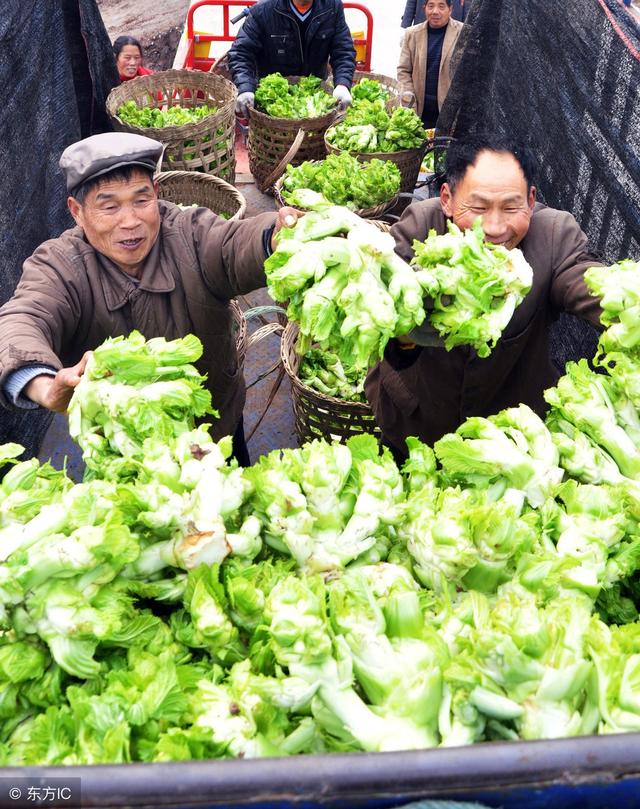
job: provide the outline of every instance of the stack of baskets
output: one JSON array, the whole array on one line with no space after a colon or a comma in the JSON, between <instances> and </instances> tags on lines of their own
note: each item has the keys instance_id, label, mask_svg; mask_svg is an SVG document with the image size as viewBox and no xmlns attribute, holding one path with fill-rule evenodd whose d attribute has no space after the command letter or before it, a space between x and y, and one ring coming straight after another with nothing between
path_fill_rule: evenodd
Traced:
<instances>
[{"instance_id":1,"label":"stack of baskets","mask_svg":"<svg viewBox=\"0 0 640 809\"><path fill-rule=\"evenodd\" d=\"M359 161L368 161L373 159L390 160L396 164L401 174L400 193L413 193L419 175L423 157L430 144L430 140L426 141L418 148L393 152L361 153L351 152ZM390 93L390 98L386 105L389 112L395 107L402 106L402 91L398 82L393 78L379 74L356 71L354 75L354 84L365 78L378 81L384 89ZM333 146L327 141L325 132L325 145L328 153L339 153L341 150Z\"/></svg>"},{"instance_id":2,"label":"stack of baskets","mask_svg":"<svg viewBox=\"0 0 640 809\"><path fill-rule=\"evenodd\" d=\"M108 97L106 107L115 129L144 135L160 141L166 145L162 165L162 171L180 170L197 171L220 177L230 182L235 180L235 105L237 94L236 88L231 82L219 75L198 71L168 70L128 81L112 90ZM197 122L183 125L158 128L136 126L124 123L118 116L118 110L126 101L134 101L138 107L152 107L159 108L177 106L191 108L205 105L215 107L217 111Z\"/></svg>"},{"instance_id":3,"label":"stack of baskets","mask_svg":"<svg viewBox=\"0 0 640 809\"><path fill-rule=\"evenodd\" d=\"M297 165L307 160L322 159L326 153L324 137L326 131L335 120L337 112L333 110L323 116L300 119L275 118L252 108L249 112L248 153L250 170L260 191L264 193L270 191L289 163ZM300 77L287 77L289 83L296 83ZM330 91L330 87L325 83L324 88Z\"/></svg>"},{"instance_id":4,"label":"stack of baskets","mask_svg":"<svg viewBox=\"0 0 640 809\"><path fill-rule=\"evenodd\" d=\"M430 144L430 140L425 140L420 147L392 152L373 152L369 153L349 152L360 161L365 162L373 159L388 160L396 164L401 174L400 193L412 193L417 183L423 158ZM328 153L339 153L341 150L331 145L325 138L325 144Z\"/></svg>"},{"instance_id":5,"label":"stack of baskets","mask_svg":"<svg viewBox=\"0 0 640 809\"><path fill-rule=\"evenodd\" d=\"M281 339L281 360L291 383L293 408L296 434L299 444L319 438L329 441L337 441L344 443L352 436L364 433L371 433L380 441L381 435L370 406L366 403L352 402L325 395L302 383L298 375L301 358L295 349L299 330L297 324L291 322L286 326Z\"/></svg>"},{"instance_id":6,"label":"stack of baskets","mask_svg":"<svg viewBox=\"0 0 640 809\"><path fill-rule=\"evenodd\" d=\"M371 219L375 219L391 209L395 206L398 200L398 194L397 194L377 205L362 209L356 209L355 213L362 218ZM274 188L274 196L278 210L284 206L292 207L282 196L284 177L280 177L276 182Z\"/></svg>"},{"instance_id":7,"label":"stack of baskets","mask_svg":"<svg viewBox=\"0 0 640 809\"><path fill-rule=\"evenodd\" d=\"M187 206L195 204L200 207L206 207L229 220L242 219L245 215L247 204L243 195L233 186L222 179L208 174L186 171L160 172L156 179L158 183L158 194L160 198L178 204Z\"/></svg>"}]
</instances>

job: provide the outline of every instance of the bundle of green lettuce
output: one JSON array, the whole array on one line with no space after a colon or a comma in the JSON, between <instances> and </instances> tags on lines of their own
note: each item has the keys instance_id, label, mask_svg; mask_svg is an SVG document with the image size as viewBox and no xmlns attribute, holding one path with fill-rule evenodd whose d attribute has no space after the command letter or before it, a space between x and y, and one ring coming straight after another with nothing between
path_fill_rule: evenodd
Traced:
<instances>
[{"instance_id":1,"label":"bundle of green lettuce","mask_svg":"<svg viewBox=\"0 0 640 809\"><path fill-rule=\"evenodd\" d=\"M600 298L602 310L601 323L607 327L600 337L597 355L594 362L604 368L620 390L626 395L636 408L640 406L640 330L638 325L640 314L640 289L637 278L640 274L640 262L625 260L611 266L591 267L585 274L585 282L592 293Z\"/></svg>"},{"instance_id":2,"label":"bundle of green lettuce","mask_svg":"<svg viewBox=\"0 0 640 809\"><path fill-rule=\"evenodd\" d=\"M172 342L159 337L148 341L138 332L133 331L127 339L121 336L106 341L92 353L69 408L69 433L83 448L83 459L90 474L99 473L102 477L115 479L137 474L137 468L150 457L148 443L166 442L187 431L195 418L217 414L211 407L211 396L202 384L204 379L193 364L202 354L202 345L194 334Z\"/></svg>"},{"instance_id":3,"label":"bundle of green lettuce","mask_svg":"<svg viewBox=\"0 0 640 809\"><path fill-rule=\"evenodd\" d=\"M353 85L351 90L352 104L358 104L363 101L378 101L387 102L390 97L390 92L383 88L379 81L366 78L364 78Z\"/></svg>"},{"instance_id":4,"label":"bundle of green lettuce","mask_svg":"<svg viewBox=\"0 0 640 809\"><path fill-rule=\"evenodd\" d=\"M301 360L299 371L299 378L306 385L325 395L341 399L346 401L365 402L364 387L366 373L354 371L351 367L345 369L339 358L335 353L312 347Z\"/></svg>"},{"instance_id":5,"label":"bundle of green lettuce","mask_svg":"<svg viewBox=\"0 0 640 809\"><path fill-rule=\"evenodd\" d=\"M301 77L297 83L291 83L277 71L260 79L255 95L256 108L272 117L294 119L320 117L335 109L336 102L332 95L323 89L321 79L315 76L309 76Z\"/></svg>"},{"instance_id":6,"label":"bundle of green lettuce","mask_svg":"<svg viewBox=\"0 0 640 809\"><path fill-rule=\"evenodd\" d=\"M297 206L314 210L300 219L294 227L280 230L277 248L265 263L268 291L275 300L288 302L288 317L299 324L298 351L303 357L315 342L322 349L335 353L348 374L364 372L383 356L385 346L391 337L405 334L424 320L423 294L415 273L394 251L394 239L346 208L331 205L320 195L306 189L293 192L291 199Z\"/></svg>"},{"instance_id":7,"label":"bundle of green lettuce","mask_svg":"<svg viewBox=\"0 0 640 809\"><path fill-rule=\"evenodd\" d=\"M322 161L306 161L298 166L288 165L282 183L282 195L284 200L289 203L293 201L292 192L306 188L321 194L330 202L337 205L343 205L353 210L370 208L393 198L399 191L401 178L400 171L393 162L376 159L362 163L346 152L330 154Z\"/></svg>"},{"instance_id":8,"label":"bundle of green lettuce","mask_svg":"<svg viewBox=\"0 0 640 809\"><path fill-rule=\"evenodd\" d=\"M447 351L458 345L472 345L480 357L487 357L495 346L517 307L531 288L532 270L518 249L507 250L504 246L486 243L480 219L477 219L472 228L462 231L452 222L448 223L448 233L440 236L432 229L424 243L414 240L412 265L416 268L416 275L425 293L433 299L428 321L443 339Z\"/></svg>"},{"instance_id":9,"label":"bundle of green lettuce","mask_svg":"<svg viewBox=\"0 0 640 809\"><path fill-rule=\"evenodd\" d=\"M163 128L169 126L180 126L197 122L217 112L217 108L206 105L191 107L183 107L175 105L162 109L154 107L139 107L134 100L128 100L117 109L117 115L123 123L141 127Z\"/></svg>"},{"instance_id":10,"label":"bundle of green lettuce","mask_svg":"<svg viewBox=\"0 0 640 809\"><path fill-rule=\"evenodd\" d=\"M397 106L389 115L382 100L369 101L363 100L355 103L348 110L344 120L328 129L326 134L327 142L337 149L356 153L394 152L418 148L423 144L426 138L426 131L420 119L413 110Z\"/></svg>"}]
</instances>

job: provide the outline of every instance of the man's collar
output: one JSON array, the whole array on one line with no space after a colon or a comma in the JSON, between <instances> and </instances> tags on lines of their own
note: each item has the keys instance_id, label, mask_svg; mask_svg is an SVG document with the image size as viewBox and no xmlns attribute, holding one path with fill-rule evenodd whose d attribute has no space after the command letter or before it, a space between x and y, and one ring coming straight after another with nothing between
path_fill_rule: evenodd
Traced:
<instances>
[{"instance_id":1,"label":"man's collar","mask_svg":"<svg viewBox=\"0 0 640 809\"><path fill-rule=\"evenodd\" d=\"M96 255L103 271L101 277L104 297L108 310L113 311L125 305L129 299L133 290L137 288L147 292L158 293L166 293L175 290L175 280L170 272L161 260L161 233L160 233L142 266L142 271L137 281L129 276L107 257L96 251Z\"/></svg>"}]
</instances>

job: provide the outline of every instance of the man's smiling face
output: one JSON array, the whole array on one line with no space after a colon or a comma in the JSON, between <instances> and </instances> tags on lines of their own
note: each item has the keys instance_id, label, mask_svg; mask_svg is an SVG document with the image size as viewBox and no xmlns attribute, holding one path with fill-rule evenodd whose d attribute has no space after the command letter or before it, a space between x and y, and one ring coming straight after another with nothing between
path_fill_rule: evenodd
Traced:
<instances>
[{"instance_id":1,"label":"man's smiling face","mask_svg":"<svg viewBox=\"0 0 640 809\"><path fill-rule=\"evenodd\" d=\"M135 171L129 180L107 179L91 189L82 204L72 197L68 199L69 209L76 222L83 230L87 239L94 249L106 256L127 274L137 276L144 261L158 237L160 226L160 215L155 187L150 177L142 171Z\"/></svg>"},{"instance_id":2,"label":"man's smiling face","mask_svg":"<svg viewBox=\"0 0 640 809\"><path fill-rule=\"evenodd\" d=\"M452 190L446 182L442 187L440 196L444 214L462 229L470 228L478 217L482 217L482 225L487 241L497 244L501 244L510 249L518 245L528 232L535 202L535 187L529 187L521 167L513 155L507 152L494 152L485 150L479 153L474 164L469 166L461 179Z\"/></svg>"}]
</instances>

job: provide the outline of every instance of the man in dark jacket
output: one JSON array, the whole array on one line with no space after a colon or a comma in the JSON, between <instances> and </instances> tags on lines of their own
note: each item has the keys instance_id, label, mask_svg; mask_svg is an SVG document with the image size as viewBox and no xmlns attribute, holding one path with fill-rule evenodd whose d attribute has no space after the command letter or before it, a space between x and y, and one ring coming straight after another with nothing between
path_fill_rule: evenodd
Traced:
<instances>
[{"instance_id":1,"label":"man in dark jacket","mask_svg":"<svg viewBox=\"0 0 640 809\"><path fill-rule=\"evenodd\" d=\"M211 434L217 439L230 433L234 439L234 452L240 463L249 464L241 421L246 391L231 329L230 298L265 286L264 259L270 252L275 227L295 223L296 212L289 208L240 221L224 221L206 208L183 209L158 199L152 175L163 148L161 143L146 137L124 133L106 133L77 142L64 150L60 162L69 192L68 207L78 226L42 244L24 264L23 273L13 297L0 310L0 405L27 409L39 406L57 412L64 412L86 366L87 354L108 338L138 329L147 339L155 337L174 339L194 332L203 343L203 355L196 365L208 377L207 384L221 419L214 421Z\"/></svg>"},{"instance_id":2,"label":"man in dark jacket","mask_svg":"<svg viewBox=\"0 0 640 809\"><path fill-rule=\"evenodd\" d=\"M255 102L255 92L259 79L276 71L285 76L299 76L314 75L324 79L328 76L328 63L333 71L334 96L342 109L351 102L350 90L355 69L355 49L350 31L347 25L341 0L263 0L252 8L229 52L229 61L238 93L236 112L244 118Z\"/></svg>"},{"instance_id":3,"label":"man in dark jacket","mask_svg":"<svg viewBox=\"0 0 640 809\"><path fill-rule=\"evenodd\" d=\"M430 199L410 205L392 230L398 254L408 261L413 257L413 239L424 240L431 228L440 234L447 232L447 220L451 220L463 230L472 226L477 217L481 217L486 240L510 248L519 247L533 270L533 286L516 311L489 357L480 359L473 348L460 345L447 353L434 331L421 327L410 339L390 340L384 359L370 373L364 388L384 437L400 459L406 457L405 438L415 436L430 444L457 428L468 416L487 416L524 402L541 416L546 408L542 392L556 383L559 375L549 356L549 326L561 311L576 315L599 328L600 302L589 293L582 277L588 267L600 263L589 254L586 237L571 214L536 204L536 190L532 183L534 160L528 151L504 139L482 136L452 143L447 154L446 177L439 199Z\"/></svg>"}]
</instances>

